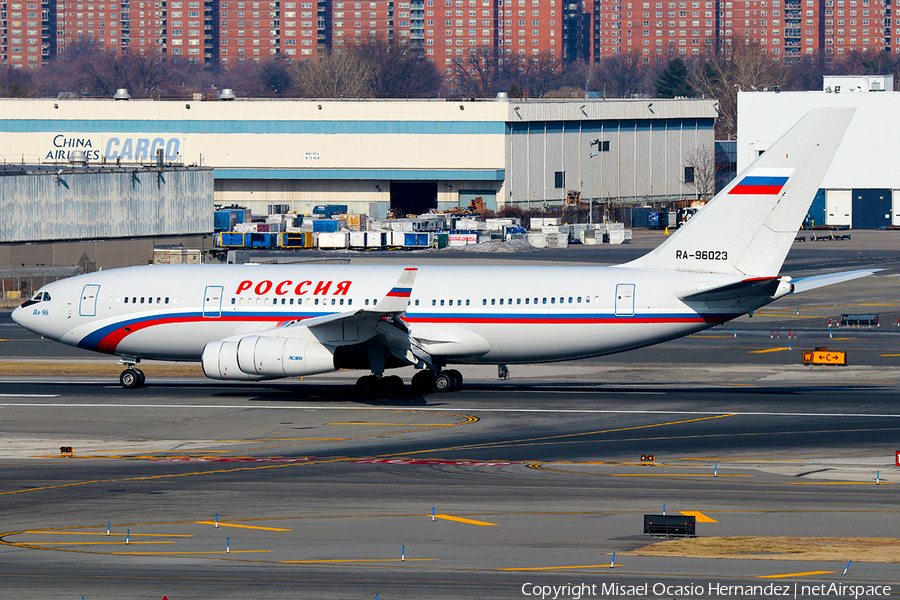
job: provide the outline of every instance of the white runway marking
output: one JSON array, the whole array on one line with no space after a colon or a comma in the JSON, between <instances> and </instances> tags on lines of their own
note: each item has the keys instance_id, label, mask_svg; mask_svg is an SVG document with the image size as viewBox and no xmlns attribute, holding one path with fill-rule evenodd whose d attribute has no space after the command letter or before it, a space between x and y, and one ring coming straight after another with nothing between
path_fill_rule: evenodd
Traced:
<instances>
[{"instance_id":1,"label":"white runway marking","mask_svg":"<svg viewBox=\"0 0 900 600\"><path fill-rule=\"evenodd\" d=\"M0 394L0 397L5 398L52 398L59 397L59 394Z\"/></svg>"},{"instance_id":2,"label":"white runway marking","mask_svg":"<svg viewBox=\"0 0 900 600\"><path fill-rule=\"evenodd\" d=\"M316 410L349 411L409 410L419 412L473 413L477 412L508 413L588 414L657 415L716 415L757 416L822 417L855 417L900 419L900 414L852 413L784 412L766 412L758 411L748 412L723 409L718 411L638 410L588 409L493 408L464 407L452 408L424 407L410 406L406 408L394 406L378 407L347 407L310 405L296 406L272 405L247 405L235 404L231 405L205 404L164 404L80 403L74 401L66 403L0 403L0 407L41 407L64 408L128 408L201 410L210 409L229 409L298 410L311 411Z\"/></svg>"}]
</instances>

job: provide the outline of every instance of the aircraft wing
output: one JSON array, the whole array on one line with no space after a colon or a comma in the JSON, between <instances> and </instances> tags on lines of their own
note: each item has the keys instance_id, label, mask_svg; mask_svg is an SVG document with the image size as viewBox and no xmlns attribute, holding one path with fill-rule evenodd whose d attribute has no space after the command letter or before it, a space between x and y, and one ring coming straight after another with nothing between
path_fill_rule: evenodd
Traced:
<instances>
[{"instance_id":1,"label":"aircraft wing","mask_svg":"<svg viewBox=\"0 0 900 600\"><path fill-rule=\"evenodd\" d=\"M394 287L374 307L320 316L299 321L294 321L283 327L304 327L310 329L338 322L355 322L359 324L373 325L383 318L400 316L405 312L407 307L417 272L417 268L405 268Z\"/></svg>"},{"instance_id":2,"label":"aircraft wing","mask_svg":"<svg viewBox=\"0 0 900 600\"><path fill-rule=\"evenodd\" d=\"M844 282L872 275L877 272L884 270L882 269L867 269L852 271L819 275L797 279L793 281L794 289L793 293L800 293L817 288Z\"/></svg>"}]
</instances>

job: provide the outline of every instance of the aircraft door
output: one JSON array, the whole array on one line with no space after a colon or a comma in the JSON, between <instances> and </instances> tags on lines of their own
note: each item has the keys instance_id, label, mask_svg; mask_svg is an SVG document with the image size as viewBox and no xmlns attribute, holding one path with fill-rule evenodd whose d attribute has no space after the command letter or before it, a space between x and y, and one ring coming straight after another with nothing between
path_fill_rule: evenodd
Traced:
<instances>
[{"instance_id":1,"label":"aircraft door","mask_svg":"<svg viewBox=\"0 0 900 600\"><path fill-rule=\"evenodd\" d=\"M96 316L96 308L100 285L91 284L84 286L79 308L79 315L90 317Z\"/></svg>"},{"instance_id":2,"label":"aircraft door","mask_svg":"<svg viewBox=\"0 0 900 600\"><path fill-rule=\"evenodd\" d=\"M618 284L616 287L615 314L618 316L630 316L634 315L634 302L635 284Z\"/></svg>"},{"instance_id":3,"label":"aircraft door","mask_svg":"<svg viewBox=\"0 0 900 600\"><path fill-rule=\"evenodd\" d=\"M221 311L223 291L223 286L207 286L204 294L203 313L203 317L210 318L216 318L221 317Z\"/></svg>"}]
</instances>

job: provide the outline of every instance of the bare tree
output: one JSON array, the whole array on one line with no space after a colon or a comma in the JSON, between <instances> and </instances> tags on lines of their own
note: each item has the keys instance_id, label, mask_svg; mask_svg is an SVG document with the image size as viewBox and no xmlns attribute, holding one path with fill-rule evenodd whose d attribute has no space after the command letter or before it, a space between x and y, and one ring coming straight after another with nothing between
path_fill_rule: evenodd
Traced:
<instances>
[{"instance_id":1,"label":"bare tree","mask_svg":"<svg viewBox=\"0 0 900 600\"><path fill-rule=\"evenodd\" d=\"M593 70L592 76L588 88L594 90L603 91L605 97L616 98L627 98L642 94L647 94L649 90L644 66L639 62L637 58L629 55L616 55L601 59Z\"/></svg>"},{"instance_id":2,"label":"bare tree","mask_svg":"<svg viewBox=\"0 0 900 600\"><path fill-rule=\"evenodd\" d=\"M295 92L299 97L348 98L364 98L372 95L371 81L374 71L372 64L359 53L352 51L346 52L332 52L319 57L317 61L305 61L294 64L292 71Z\"/></svg>"},{"instance_id":3,"label":"bare tree","mask_svg":"<svg viewBox=\"0 0 900 600\"><path fill-rule=\"evenodd\" d=\"M717 166L715 152L713 146L699 146L685 156L685 171L682 183L695 191L699 200L709 201L714 195L719 171Z\"/></svg>"},{"instance_id":4,"label":"bare tree","mask_svg":"<svg viewBox=\"0 0 900 600\"><path fill-rule=\"evenodd\" d=\"M702 66L694 75L693 86L704 95L718 99L719 117L716 122L717 136L721 139L732 139L736 136L737 116L737 94L739 90L765 89L786 86L790 80L790 71L779 62L775 62L772 57L756 42L745 38L736 37L723 40L719 47L708 54Z\"/></svg>"},{"instance_id":5,"label":"bare tree","mask_svg":"<svg viewBox=\"0 0 900 600\"><path fill-rule=\"evenodd\" d=\"M370 85L372 95L381 98L393 98L434 96L442 88L442 78L433 62L426 59L421 50L412 48L408 45L401 45L396 42L388 42L382 39L376 39L373 43L355 50L361 59L370 63L372 70Z\"/></svg>"}]
</instances>

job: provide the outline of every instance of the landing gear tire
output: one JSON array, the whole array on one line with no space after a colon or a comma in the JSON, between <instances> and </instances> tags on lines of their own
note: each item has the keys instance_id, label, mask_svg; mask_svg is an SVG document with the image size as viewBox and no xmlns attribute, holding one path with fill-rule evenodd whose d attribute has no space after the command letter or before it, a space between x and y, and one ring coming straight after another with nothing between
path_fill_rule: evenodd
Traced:
<instances>
[{"instance_id":1,"label":"landing gear tire","mask_svg":"<svg viewBox=\"0 0 900 600\"><path fill-rule=\"evenodd\" d=\"M120 383L124 389L133 389L140 388L143 384L145 380L143 373L139 370L132 368L130 368L123 371L120 375Z\"/></svg>"},{"instance_id":2,"label":"landing gear tire","mask_svg":"<svg viewBox=\"0 0 900 600\"><path fill-rule=\"evenodd\" d=\"M145 374L139 369L133 369L138 373L139 379L139 383L138 387L143 387L144 383L145 385L146 378Z\"/></svg>"},{"instance_id":3,"label":"landing gear tire","mask_svg":"<svg viewBox=\"0 0 900 600\"><path fill-rule=\"evenodd\" d=\"M448 371L444 371L437 374L434 379L434 385L437 392L449 392L454 391L454 388L456 380Z\"/></svg>"},{"instance_id":4,"label":"landing gear tire","mask_svg":"<svg viewBox=\"0 0 900 600\"><path fill-rule=\"evenodd\" d=\"M359 393L363 395L369 395L373 393L379 383L378 378L373 375L367 375L358 379L356 383L356 388Z\"/></svg>"},{"instance_id":5,"label":"landing gear tire","mask_svg":"<svg viewBox=\"0 0 900 600\"><path fill-rule=\"evenodd\" d=\"M433 372L426 369L415 374L411 380L411 385L414 391L418 393L429 393L435 391L435 376Z\"/></svg>"},{"instance_id":6,"label":"landing gear tire","mask_svg":"<svg viewBox=\"0 0 900 600\"><path fill-rule=\"evenodd\" d=\"M381 393L386 396L392 396L399 395L402 391L404 386L403 381L400 377L393 375L394 376L383 377L379 382L378 388Z\"/></svg>"},{"instance_id":7,"label":"landing gear tire","mask_svg":"<svg viewBox=\"0 0 900 600\"><path fill-rule=\"evenodd\" d=\"M459 371L455 370L449 370L445 372L452 378L454 382L450 391L457 391L461 389L463 382L463 376Z\"/></svg>"}]
</instances>

